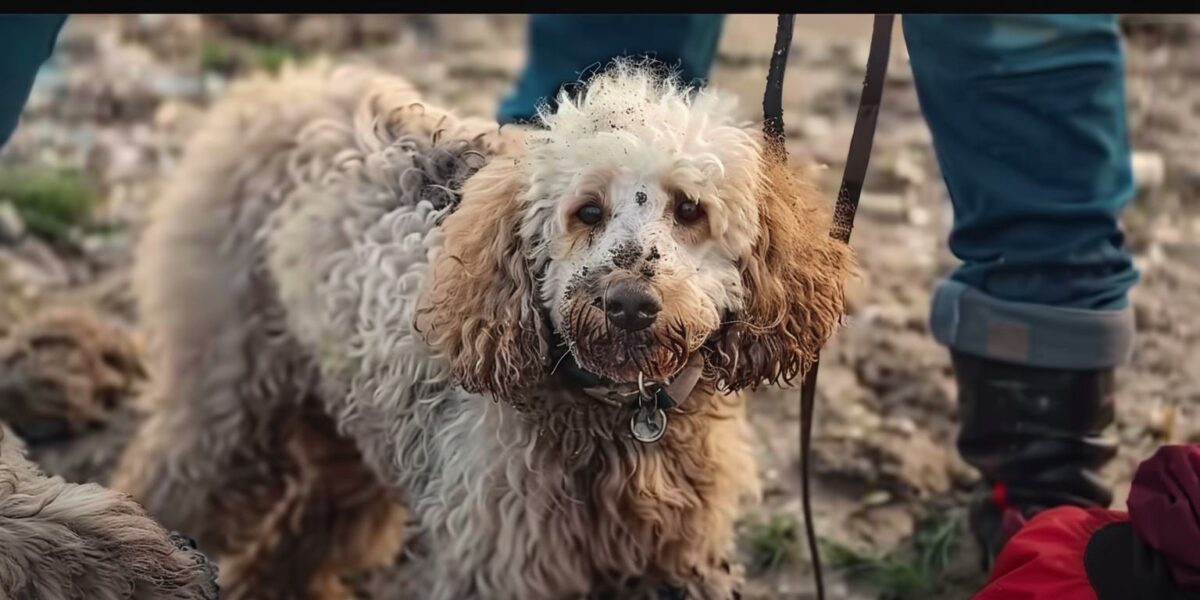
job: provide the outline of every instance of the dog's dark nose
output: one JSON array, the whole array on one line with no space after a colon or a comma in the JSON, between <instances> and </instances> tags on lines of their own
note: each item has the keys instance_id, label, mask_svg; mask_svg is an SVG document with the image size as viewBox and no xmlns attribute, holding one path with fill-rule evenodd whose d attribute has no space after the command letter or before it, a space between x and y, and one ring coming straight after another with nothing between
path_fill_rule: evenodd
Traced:
<instances>
[{"instance_id":1,"label":"dog's dark nose","mask_svg":"<svg viewBox=\"0 0 1200 600\"><path fill-rule=\"evenodd\" d=\"M636 331L644 329L653 324L662 307L658 298L646 286L625 282L613 284L606 292L604 303L607 319L612 325L628 331Z\"/></svg>"}]
</instances>

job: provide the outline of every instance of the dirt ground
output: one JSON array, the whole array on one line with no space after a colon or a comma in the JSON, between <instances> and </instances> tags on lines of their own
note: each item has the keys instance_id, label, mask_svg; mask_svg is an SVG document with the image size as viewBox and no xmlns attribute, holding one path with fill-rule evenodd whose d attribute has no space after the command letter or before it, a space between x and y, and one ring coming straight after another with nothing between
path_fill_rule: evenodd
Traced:
<instances>
[{"instance_id":1,"label":"dirt ground","mask_svg":"<svg viewBox=\"0 0 1200 600\"><path fill-rule=\"evenodd\" d=\"M205 108L233 78L291 60L363 60L411 78L433 100L468 114L490 116L523 63L523 16L79 16L68 21L54 59L44 68L16 135L0 155L0 167L16 173L62 169L80 173L97 201L87 220L71 224L60 237L40 235L0 185L0 337L49 306L87 307L136 335L137 316L127 286L132 246L144 213ZM853 239L865 274L855 288L849 325L826 347L820 376L814 452L816 531L837 547L829 597L848 600L880 597L965 598L981 583L973 547L959 532L967 489L975 477L953 451L957 407L947 353L928 336L926 320L932 283L956 264L944 243L950 220L949 205L916 97L898 25L871 167ZM1118 373L1118 426L1121 454L1103 474L1117 486L1118 506L1123 503L1132 469L1160 443L1200 440L1200 332L1200 76L1200 17L1137 16L1126 19L1129 114L1140 194L1123 219L1142 279L1132 295L1139 334L1132 364ZM843 166L865 66L871 18L865 15L799 16L785 85L785 118L793 160L815 164L826 190L834 190ZM753 420L760 433L765 500L743 527L744 558L754 567L745 598L810 599L811 575L800 541L798 390L761 393L752 403ZM757 120L775 23L771 15L736 15L728 19L712 84L739 93L746 120ZM110 417L65 441L35 449L35 456L49 470L73 479L105 481L111 462L134 423L133 413L118 405ZM945 569L915 572L919 583L904 589L901 576L847 569L854 555L877 564L901 564L930 526L946 532ZM364 594L388 599L390 570L363 579ZM109 404L122 405L135 387L117 385ZM0 392L0 418L11 408Z\"/></svg>"}]
</instances>

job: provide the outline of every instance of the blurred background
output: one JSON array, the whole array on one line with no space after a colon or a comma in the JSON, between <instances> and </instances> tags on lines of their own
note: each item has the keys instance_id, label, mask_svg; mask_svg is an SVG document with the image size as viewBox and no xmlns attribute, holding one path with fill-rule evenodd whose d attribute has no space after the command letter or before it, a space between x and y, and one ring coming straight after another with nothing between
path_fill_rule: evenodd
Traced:
<instances>
[{"instance_id":1,"label":"blurred background","mask_svg":"<svg viewBox=\"0 0 1200 600\"><path fill-rule=\"evenodd\" d=\"M109 15L71 16L52 59L44 66L16 133L0 154L0 420L27 418L30 411L67 427L31 450L47 470L73 480L106 482L113 460L139 417L129 404L143 378L136 351L136 312L127 278L142 217L207 107L231 81L257 71L274 72L297 60L366 61L408 78L432 101L466 114L490 117L524 62L524 15ZM983 583L964 520L965 495L975 475L954 453L956 403L948 356L929 336L926 321L932 283L956 263L944 246L950 207L916 99L898 20L874 152L853 242L865 271L852 293L852 318L823 354L814 447L816 528L828 545L826 563L835 574L831 598L966 598ZM1200 440L1200 219L1200 16L1125 16L1129 113L1139 197L1125 215L1126 232L1143 278L1132 294L1139 334L1132 367L1118 371L1118 431L1122 455L1106 469L1121 509L1133 468L1161 443ZM785 118L792 161L812 165L831 198L841 175L865 70L871 23L870 15L798 15L785 87ZM800 520L798 390L764 392L751 406L760 444L766 502L740 526L740 545L751 579L745 598L807 599L811 584ZM735 15L726 21L712 84L738 94L745 119L757 121L775 26L773 15ZM36 339L47 349L73 326L87 331L46 359L7 338ZM359 582L368 597L388 598L390 568ZM96 317L38 320L56 306ZM16 366L42 359L40 377L16 377Z\"/></svg>"}]
</instances>

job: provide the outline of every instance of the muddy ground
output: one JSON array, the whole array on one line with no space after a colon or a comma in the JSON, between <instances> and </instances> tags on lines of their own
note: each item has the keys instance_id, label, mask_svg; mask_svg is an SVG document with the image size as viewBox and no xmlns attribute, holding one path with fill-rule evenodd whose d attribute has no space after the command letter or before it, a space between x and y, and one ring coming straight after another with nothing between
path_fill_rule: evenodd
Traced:
<instances>
[{"instance_id":1,"label":"muddy ground","mask_svg":"<svg viewBox=\"0 0 1200 600\"><path fill-rule=\"evenodd\" d=\"M53 305L92 310L136 336L137 316L127 286L132 246L144 213L205 108L231 80L250 71L321 56L372 62L412 79L433 101L489 117L524 60L522 16L79 16L68 21L53 60L44 68L18 131L0 155L0 168L10 175L64 169L81 175L72 192L94 207L85 218L71 212L48 226L8 197L10 183L0 182L0 337ZM944 245L950 210L915 95L898 26L871 168L853 241L865 273L854 289L850 324L826 349L821 372L814 449L816 527L821 537L838 546L830 598L872 598L888 594L919 598L965 598L981 583L973 547L960 533L965 493L975 476L953 453L956 409L948 356L929 336L925 322L932 283L956 264ZM1192 356L1200 336L1200 61L1200 18L1140 16L1126 20L1129 114L1140 193L1124 221L1143 279L1132 295L1140 334L1131 366L1119 372L1118 427L1122 455L1105 470L1122 504L1134 465L1164 441L1200 440L1200 362ZM827 190L835 190L849 141L866 59L871 18L861 15L798 16L785 89L785 117L793 160L815 164ZM760 393L751 406L759 430L767 497L743 528L744 554L752 573L746 598L809 599L812 577L799 542L798 391ZM136 417L121 405L136 391L134 380L108 373L105 385L66 387L113 410L69 439L34 450L45 468L73 479L103 480ZM740 14L727 22L713 84L740 94L745 118L757 119L774 28L773 16ZM925 572L912 566L913 534L946 542L930 551L948 558L946 568ZM391 572L381 572L364 579L365 594L387 599ZM849 570L855 556L868 567ZM98 366L77 367L94 375Z\"/></svg>"}]
</instances>

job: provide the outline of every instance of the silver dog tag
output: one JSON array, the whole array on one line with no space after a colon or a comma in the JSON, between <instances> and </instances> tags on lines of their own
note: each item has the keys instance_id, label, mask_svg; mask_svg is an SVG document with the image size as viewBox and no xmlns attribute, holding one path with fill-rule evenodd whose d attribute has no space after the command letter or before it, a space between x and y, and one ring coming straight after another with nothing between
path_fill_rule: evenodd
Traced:
<instances>
[{"instance_id":1,"label":"silver dog tag","mask_svg":"<svg viewBox=\"0 0 1200 600\"><path fill-rule=\"evenodd\" d=\"M632 416L630 424L632 434L635 439L643 443L652 443L658 441L664 435L667 423L667 416L663 410L652 404L648 404L639 407Z\"/></svg>"}]
</instances>

